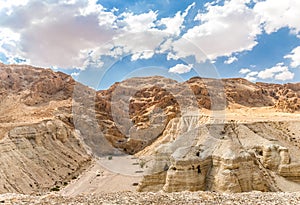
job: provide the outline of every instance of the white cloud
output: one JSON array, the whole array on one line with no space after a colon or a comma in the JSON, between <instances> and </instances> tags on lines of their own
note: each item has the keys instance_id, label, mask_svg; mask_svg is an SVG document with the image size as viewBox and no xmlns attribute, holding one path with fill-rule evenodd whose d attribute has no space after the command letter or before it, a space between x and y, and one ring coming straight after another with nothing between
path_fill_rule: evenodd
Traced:
<instances>
[{"instance_id":1,"label":"white cloud","mask_svg":"<svg viewBox=\"0 0 300 205\"><path fill-rule=\"evenodd\" d=\"M231 64L236 61L238 60L238 58L234 56L231 57L230 57L225 61L223 62L226 64Z\"/></svg>"},{"instance_id":2,"label":"white cloud","mask_svg":"<svg viewBox=\"0 0 300 205\"><path fill-rule=\"evenodd\" d=\"M18 43L20 40L20 36L19 34L14 32L9 29L8 29L5 28L0 30L0 52L4 54L8 59L9 64L10 63L14 63L14 58L18 57L19 59L20 57L20 55L15 55L15 53L19 53L20 54L21 52L18 47Z\"/></svg>"},{"instance_id":3,"label":"white cloud","mask_svg":"<svg viewBox=\"0 0 300 205\"><path fill-rule=\"evenodd\" d=\"M166 29L164 31L171 34L172 35L176 35L177 37L180 33L183 27L183 24L184 20L188 13L191 8L195 6L195 3L190 4L188 7L183 13L179 11L179 12L176 13L174 17L163 18L159 21L158 25L165 25L166 27Z\"/></svg>"},{"instance_id":4,"label":"white cloud","mask_svg":"<svg viewBox=\"0 0 300 205\"><path fill-rule=\"evenodd\" d=\"M251 70L247 68L243 68L241 69L240 69L239 73L243 74L247 74L247 73L251 72Z\"/></svg>"},{"instance_id":5,"label":"white cloud","mask_svg":"<svg viewBox=\"0 0 300 205\"><path fill-rule=\"evenodd\" d=\"M176 66L170 68L169 71L170 73L174 73L181 74L190 72L193 67L193 65L189 64L190 65L179 64L175 65Z\"/></svg>"},{"instance_id":6,"label":"white cloud","mask_svg":"<svg viewBox=\"0 0 300 205\"><path fill-rule=\"evenodd\" d=\"M290 58L292 60L291 65L291 67L297 68L296 67L300 66L300 46L296 47L295 50L294 48L290 54L285 56L284 58Z\"/></svg>"},{"instance_id":7,"label":"white cloud","mask_svg":"<svg viewBox=\"0 0 300 205\"><path fill-rule=\"evenodd\" d=\"M241 69L239 72L240 73L245 75L244 78L248 80L253 82L257 80L258 79L264 79L262 80L268 79L272 79L281 81L292 80L294 77L294 73L290 72L287 66L286 66L282 63L278 63L276 66L269 68L266 69L258 72L259 71L251 71L250 69L246 68Z\"/></svg>"},{"instance_id":8,"label":"white cloud","mask_svg":"<svg viewBox=\"0 0 300 205\"><path fill-rule=\"evenodd\" d=\"M97 0L63 0L65 1L51 0L40 1L34 0L29 0L27 4L20 3L9 6L11 13L7 14L8 6L4 7L0 5L0 31L4 29L6 34L0 32L0 51L10 58L9 63L15 63L15 57L26 59L33 65L44 67L48 67L53 66L65 68L79 68L83 69L89 64L93 64L100 66L102 62L98 59L102 55L110 55L113 57L132 54L132 60L145 59L149 59L156 53L162 53L168 50L171 46L173 36L179 35L184 27L183 22L190 9L195 6L195 2L182 12L178 12L175 16L158 20L157 17L157 12L151 10L145 13L137 14L130 12L126 12L116 15L116 9L108 10L101 5L97 4ZM163 24L167 25L165 29L159 30L158 26ZM14 35L19 37L11 40L6 36L12 36ZM170 42L164 44L165 48L163 48L162 42Z\"/></svg>"},{"instance_id":9,"label":"white cloud","mask_svg":"<svg viewBox=\"0 0 300 205\"><path fill-rule=\"evenodd\" d=\"M252 77L258 75L259 72L255 71L251 71L253 72L249 72L247 75L247 76Z\"/></svg>"},{"instance_id":10,"label":"white cloud","mask_svg":"<svg viewBox=\"0 0 300 205\"><path fill-rule=\"evenodd\" d=\"M253 82L257 80L257 74L260 72L255 71L251 71L248 69L246 73L248 74L245 76L245 80L246 79Z\"/></svg>"},{"instance_id":11,"label":"white cloud","mask_svg":"<svg viewBox=\"0 0 300 205\"><path fill-rule=\"evenodd\" d=\"M0 3L0 10L5 11L5 13L9 15L10 14L12 13L14 7L19 6L23 6L27 4L28 2L28 0L13 0L15 1L7 0L1 0Z\"/></svg>"},{"instance_id":12,"label":"white cloud","mask_svg":"<svg viewBox=\"0 0 300 205\"><path fill-rule=\"evenodd\" d=\"M300 31L299 17L300 15L300 1L298 0L267 0L263 1L259 1L254 7L254 11L260 16L262 24L263 22L264 24L264 28L268 34L269 34L278 30L283 27L289 27L292 31L294 33L299 33Z\"/></svg>"},{"instance_id":13,"label":"white cloud","mask_svg":"<svg viewBox=\"0 0 300 205\"><path fill-rule=\"evenodd\" d=\"M135 15L132 13L125 13L121 15L124 19L116 23L122 28L120 35L115 36L113 40L114 45L122 48L124 54L132 54L131 60L134 61L140 59L148 59L152 57L156 53L163 53L170 49L172 45L172 37L179 35L184 26L183 25L184 20L191 8L195 6L195 2L186 8L184 12L177 12L174 17L164 18L157 20L157 12L150 11L146 13ZM161 30L156 27L160 26L165 24L166 28Z\"/></svg>"},{"instance_id":14,"label":"white cloud","mask_svg":"<svg viewBox=\"0 0 300 205\"><path fill-rule=\"evenodd\" d=\"M10 56L19 56L29 60L31 64L44 67L54 66L66 68L78 67L82 67L87 59L87 53L92 50L110 40L115 34L113 22L106 16L114 16L113 12L107 12L101 7L95 4L96 1L78 1L74 2L46 1L39 1L31 0L25 5L15 7L10 15L6 14L5 10L0 10L1 29L6 28L19 35L21 39L14 41L17 50L9 50L1 47L6 50L6 54ZM81 16L80 11L89 7L88 12ZM1 34L0 39L4 39ZM94 5L95 9L91 9ZM106 22L102 19L107 19Z\"/></svg>"},{"instance_id":15,"label":"white cloud","mask_svg":"<svg viewBox=\"0 0 300 205\"><path fill-rule=\"evenodd\" d=\"M283 63L280 63L275 66L271 68L269 68L259 72L257 76L258 78L263 79L274 79L283 81L288 80L289 80L293 79L294 75L294 74L289 71L287 66L283 65Z\"/></svg>"},{"instance_id":16,"label":"white cloud","mask_svg":"<svg viewBox=\"0 0 300 205\"><path fill-rule=\"evenodd\" d=\"M114 45L123 48L123 54L132 54L131 60L134 61L140 59L148 59L152 57L156 53L162 53L166 51L171 48L172 42L172 36L176 36L179 35L183 27L184 20L188 13L191 8L195 6L195 2L186 8L184 12L177 12L174 17L164 18L157 20L157 12L149 11L148 13L144 13L137 15L132 14L134 13L125 13L121 15L124 19L119 21L117 23L122 29L120 35L115 36L113 40ZM161 30L156 27L160 26L165 24L166 28Z\"/></svg>"},{"instance_id":17,"label":"white cloud","mask_svg":"<svg viewBox=\"0 0 300 205\"><path fill-rule=\"evenodd\" d=\"M150 59L154 54L155 53L151 50L147 51L143 51L139 52L133 54L131 58L132 61L135 61L139 59Z\"/></svg>"},{"instance_id":18,"label":"white cloud","mask_svg":"<svg viewBox=\"0 0 300 205\"><path fill-rule=\"evenodd\" d=\"M291 72L287 70L284 71L280 73L275 75L275 79L278 80L284 81L288 80L292 80L294 77L294 73Z\"/></svg>"},{"instance_id":19,"label":"white cloud","mask_svg":"<svg viewBox=\"0 0 300 205\"><path fill-rule=\"evenodd\" d=\"M72 75L71 76L74 78L78 77L80 73L78 72L74 72L70 74Z\"/></svg>"},{"instance_id":20,"label":"white cloud","mask_svg":"<svg viewBox=\"0 0 300 205\"><path fill-rule=\"evenodd\" d=\"M121 21L117 23L121 26L122 26L125 31L136 32L148 31L150 29L154 27L155 27L155 25L154 21L156 21L157 17L157 13L150 10L148 13L144 13L136 15L135 15L132 13L123 13L121 16L125 18Z\"/></svg>"},{"instance_id":21,"label":"white cloud","mask_svg":"<svg viewBox=\"0 0 300 205\"><path fill-rule=\"evenodd\" d=\"M130 31L122 33L121 35L115 37L113 41L113 45L120 47L122 50L122 54L131 54L133 55L131 59L132 60L144 59L148 59L150 58L155 54L156 50L164 39L166 37L170 35L165 32L158 30L152 29L154 30L149 31L139 32L130 32Z\"/></svg>"},{"instance_id":22,"label":"white cloud","mask_svg":"<svg viewBox=\"0 0 300 205\"><path fill-rule=\"evenodd\" d=\"M108 10L94 0L47 0L43 1L33 0L15 1L1 0L0 5L0 52L9 58L9 63L15 63L17 58L26 60L31 64L44 67L54 66L65 68L85 68L88 64L103 65L98 56L107 55L115 57L132 54L131 60L148 59L159 53L168 52L168 59L176 59L191 56L195 56L198 62L210 59L214 61L217 57L224 56L229 58L223 63L230 64L238 60L233 54L239 52L252 49L257 43L256 36L261 34L262 24L267 32L273 32L286 25L295 32L299 31L300 25L297 18L300 11L299 6L299 1L295 0L278 1L276 0L254 1L256 4L253 9L246 5L253 0L227 0L221 5L219 0L206 4L206 10L198 14L194 19L200 23L189 29L182 35L185 19L195 3L191 4L183 11L178 11L174 16L158 19L158 11L150 11L138 14L127 12L116 15L117 9ZM292 60L291 66L296 67L300 65L300 48L298 47L285 57ZM240 69L240 73L253 78L261 76L265 77L271 74L267 69L256 75L249 75L251 70ZM271 78L284 79L291 76L288 70L273 73ZM183 66L170 69L178 72L190 70L190 66ZM166 26L160 30L161 26Z\"/></svg>"},{"instance_id":23,"label":"white cloud","mask_svg":"<svg viewBox=\"0 0 300 205\"><path fill-rule=\"evenodd\" d=\"M261 34L260 22L253 10L245 4L250 2L247 0L233 0L229 1L225 1L223 5L215 5L207 4L207 13L199 13L194 20L199 20L201 24L190 29L184 34L182 38L174 43L174 50L179 57L185 57L189 55L196 55L197 62L205 60L199 49L203 50L203 51L209 59L214 59L220 56L229 56L233 53L252 49L257 44L256 39L257 35ZM185 41L187 40L195 45L193 48L187 47Z\"/></svg>"},{"instance_id":24,"label":"white cloud","mask_svg":"<svg viewBox=\"0 0 300 205\"><path fill-rule=\"evenodd\" d=\"M245 78L247 80L253 82L254 82L258 79L256 77L250 76L247 75Z\"/></svg>"},{"instance_id":25,"label":"white cloud","mask_svg":"<svg viewBox=\"0 0 300 205\"><path fill-rule=\"evenodd\" d=\"M275 77L273 76L277 73L283 72L289 69L281 63L271 68L269 68L259 72L258 75L259 78L264 79L271 79Z\"/></svg>"}]
</instances>

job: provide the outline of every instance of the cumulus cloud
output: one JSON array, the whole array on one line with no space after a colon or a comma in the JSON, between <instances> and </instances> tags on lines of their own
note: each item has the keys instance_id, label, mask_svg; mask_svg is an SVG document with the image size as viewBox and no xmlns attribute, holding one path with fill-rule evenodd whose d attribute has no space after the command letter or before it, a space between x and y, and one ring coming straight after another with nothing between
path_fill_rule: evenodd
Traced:
<instances>
[{"instance_id":1,"label":"cumulus cloud","mask_svg":"<svg viewBox=\"0 0 300 205\"><path fill-rule=\"evenodd\" d=\"M290 54L285 56L284 58L288 58L292 60L291 65L291 67L297 68L296 67L300 66L300 46L296 47L295 50L294 48Z\"/></svg>"},{"instance_id":2,"label":"cumulus cloud","mask_svg":"<svg viewBox=\"0 0 300 205\"><path fill-rule=\"evenodd\" d=\"M78 77L80 73L78 72L75 72L71 73L71 75L73 78L77 78Z\"/></svg>"},{"instance_id":3,"label":"cumulus cloud","mask_svg":"<svg viewBox=\"0 0 300 205\"><path fill-rule=\"evenodd\" d=\"M272 79L280 81L292 80L294 77L294 73L293 73L290 71L289 70L287 66L286 66L282 63L278 63L276 66L262 70L263 71L251 71L250 69L246 68L244 68L239 71L239 73L245 75L244 78L250 81L255 81L258 79L266 80L267 79Z\"/></svg>"},{"instance_id":4,"label":"cumulus cloud","mask_svg":"<svg viewBox=\"0 0 300 205\"><path fill-rule=\"evenodd\" d=\"M286 71L282 71L282 72L275 75L275 79L278 80L282 81L291 80L294 78L294 73L290 72L289 70L284 70Z\"/></svg>"},{"instance_id":5,"label":"cumulus cloud","mask_svg":"<svg viewBox=\"0 0 300 205\"><path fill-rule=\"evenodd\" d=\"M256 77L250 76L247 75L245 78L247 80L253 82L254 82L258 79Z\"/></svg>"},{"instance_id":6,"label":"cumulus cloud","mask_svg":"<svg viewBox=\"0 0 300 205\"><path fill-rule=\"evenodd\" d=\"M158 25L165 25L166 27L167 28L163 31L170 33L172 35L176 35L177 37L180 33L183 27L183 23L190 9L195 6L195 3L190 4L188 7L183 13L179 11L179 12L176 13L174 17L163 18L159 21Z\"/></svg>"},{"instance_id":7,"label":"cumulus cloud","mask_svg":"<svg viewBox=\"0 0 300 205\"><path fill-rule=\"evenodd\" d=\"M253 72L248 72L245 78L246 79L253 82L257 80L257 77L256 77L258 73L257 71L251 71Z\"/></svg>"},{"instance_id":8,"label":"cumulus cloud","mask_svg":"<svg viewBox=\"0 0 300 205\"><path fill-rule=\"evenodd\" d=\"M50 1L38 1L32 0L25 5L19 6L14 8L11 14L8 15L4 10L0 10L1 27L9 30L14 33L20 35L20 38L15 40L16 47L21 49L18 51L10 51L6 49L9 55L19 55L29 60L31 64L44 67L55 66L66 68L77 67L83 67L88 51L110 40L114 34L112 18L106 16L114 16L113 12L108 12L102 7L95 4L95 1L78 1L72 2ZM82 13L82 9L91 7L94 6L95 10L88 9L88 12ZM1 34L0 39L4 39ZM107 19L107 22L102 20Z\"/></svg>"},{"instance_id":9,"label":"cumulus cloud","mask_svg":"<svg viewBox=\"0 0 300 205\"><path fill-rule=\"evenodd\" d=\"M119 22L119 25L123 26L123 30L127 31L138 32L147 31L152 28L155 27L155 23L154 22L157 18L157 13L151 10L147 13L144 13L136 15L132 13L124 13L121 15L124 19Z\"/></svg>"},{"instance_id":10,"label":"cumulus cloud","mask_svg":"<svg viewBox=\"0 0 300 205\"><path fill-rule=\"evenodd\" d=\"M200 25L194 27L188 30L179 40L174 42L174 50L179 57L185 57L192 54L195 55L198 61L203 61L203 54L199 54L199 48L203 51L209 59L214 59L220 56L229 56L233 53L252 49L257 44L256 39L257 35L261 34L260 22L252 9L247 6L248 0L232 0L230 1L225 1L223 5L217 5L207 4L207 12L198 14L194 20L200 21ZM192 48L186 46L185 39L194 44L196 46Z\"/></svg>"},{"instance_id":11,"label":"cumulus cloud","mask_svg":"<svg viewBox=\"0 0 300 205\"><path fill-rule=\"evenodd\" d=\"M183 74L186 73L190 72L193 67L194 66L190 64L188 65L182 64L179 64L175 65L176 66L170 68L169 71L171 73Z\"/></svg>"},{"instance_id":12,"label":"cumulus cloud","mask_svg":"<svg viewBox=\"0 0 300 205\"><path fill-rule=\"evenodd\" d=\"M269 34L276 31L280 29L280 28L287 27L291 29L293 33L299 33L300 31L299 17L300 15L300 1L298 0L285 0L281 1L277 0L266 0L264 1L259 1L259 2L255 4L254 9L255 13L257 13L261 20L261 24L263 22L265 31Z\"/></svg>"},{"instance_id":13,"label":"cumulus cloud","mask_svg":"<svg viewBox=\"0 0 300 205\"><path fill-rule=\"evenodd\" d=\"M6 11L4 12L9 15L10 13L11 15L12 10L14 7L22 5L26 5L28 2L28 0L13 0L15 1L7 0L4 0L0 1L0 10Z\"/></svg>"},{"instance_id":14,"label":"cumulus cloud","mask_svg":"<svg viewBox=\"0 0 300 205\"><path fill-rule=\"evenodd\" d=\"M251 76L255 76L260 72L256 71L251 71L253 72L250 72L246 75Z\"/></svg>"},{"instance_id":15,"label":"cumulus cloud","mask_svg":"<svg viewBox=\"0 0 300 205\"><path fill-rule=\"evenodd\" d=\"M10 63L15 63L21 60L34 65L45 67L55 66L65 68L85 68L91 64L101 66L100 56L107 55L115 58L124 55L131 55L131 60L149 59L158 53L168 52L167 60L176 59L194 56L199 63L208 59L213 61L222 55L229 58L223 63L230 64L238 60L234 55L239 52L250 50L257 44L256 37L261 34L263 27L269 34L283 27L288 27L295 33L300 32L300 25L297 18L300 14L299 1L295 0L278 1L274 0L257 1L247 0L227 0L221 3L217 1L205 4L205 8L197 14L191 27L184 29L186 19L189 13L196 6L195 2L182 11L178 11L172 16L159 19L158 11L149 11L137 14L127 10L119 14L116 9L109 10L105 8L95 0L47 0L43 1L33 0L18 0L14 1L2 0L0 4L0 52L5 55ZM300 48L298 47L285 57L292 59L291 66L296 67L300 65ZM249 75L251 70L241 69L240 73L246 75L253 80L255 78L267 79L270 71L264 70L261 74ZM292 77L292 73L286 70L273 73L272 78L280 80ZM169 70L177 73L190 71L191 66L180 64ZM254 8L248 5L254 1Z\"/></svg>"},{"instance_id":16,"label":"cumulus cloud","mask_svg":"<svg viewBox=\"0 0 300 205\"><path fill-rule=\"evenodd\" d=\"M281 63L280 63L275 66L271 68L269 68L259 72L258 75L259 78L264 79L269 79L267 78L271 79L275 77L273 76L277 73L283 72L288 70L287 66L285 66Z\"/></svg>"},{"instance_id":17,"label":"cumulus cloud","mask_svg":"<svg viewBox=\"0 0 300 205\"><path fill-rule=\"evenodd\" d=\"M132 56L131 60L144 59L148 59L152 57L155 53L157 48L168 34L165 32L158 30L151 30L153 31L141 32L124 32L123 34L118 36L114 38L113 43L117 47L121 48L122 52L120 53L125 54L132 54Z\"/></svg>"},{"instance_id":18,"label":"cumulus cloud","mask_svg":"<svg viewBox=\"0 0 300 205\"><path fill-rule=\"evenodd\" d=\"M0 30L6 30L0 33L0 52L4 53L10 60L9 63L16 63L15 58L27 59L30 64L43 67L48 67L53 66L65 68L79 68L83 69L90 63L102 65L99 56L108 55L115 57L132 54L132 60L145 59L151 58L154 54L164 52L159 48L167 39L180 34L184 20L191 8L195 6L195 3L191 4L184 12L178 12L175 16L158 20L156 11L151 10L147 12L139 14L135 14L131 12L127 12L116 14L116 9L108 10L100 4L97 4L97 0L67 0L63 1L53 0L40 1L34 0L29 0L22 3L18 1L4 6L0 3ZM18 36L18 38L8 39L7 36ZM159 25L164 25L167 27L158 29Z\"/></svg>"},{"instance_id":19,"label":"cumulus cloud","mask_svg":"<svg viewBox=\"0 0 300 205\"><path fill-rule=\"evenodd\" d=\"M226 61L223 62L226 64L231 64L238 60L238 58L234 56L231 56L233 57L229 57Z\"/></svg>"},{"instance_id":20,"label":"cumulus cloud","mask_svg":"<svg viewBox=\"0 0 300 205\"><path fill-rule=\"evenodd\" d=\"M286 66L282 63L280 63L275 66L271 68L269 68L259 72L257 75L258 78L263 79L272 79L284 81L286 80L290 80L294 78L294 73L293 73L289 71L287 66Z\"/></svg>"},{"instance_id":21,"label":"cumulus cloud","mask_svg":"<svg viewBox=\"0 0 300 205\"><path fill-rule=\"evenodd\" d=\"M159 20L157 18L157 12L149 11L148 13L144 13L136 15L132 13L124 13L120 15L123 19L117 21L117 24L120 28L120 33L114 37L113 42L114 46L121 48L123 54L132 54L131 60L134 61L141 59L150 59L156 53L163 53L170 49L172 45L172 40L173 36L178 36L183 28L183 24L184 20L191 8L195 6L195 3L193 3L187 7L184 12L177 12L174 17L163 18ZM166 27L162 29L156 28L162 25L165 25Z\"/></svg>"},{"instance_id":22,"label":"cumulus cloud","mask_svg":"<svg viewBox=\"0 0 300 205\"><path fill-rule=\"evenodd\" d=\"M247 73L251 72L251 70L247 68L243 68L241 69L240 69L239 73L243 74L247 74Z\"/></svg>"},{"instance_id":23,"label":"cumulus cloud","mask_svg":"<svg viewBox=\"0 0 300 205\"><path fill-rule=\"evenodd\" d=\"M119 47L123 48L123 53L128 53L132 54L131 60L135 61L139 59L148 59L152 57L155 53L162 53L166 51L171 48L172 36L178 36L183 28L183 24L184 20L188 13L191 8L195 6L195 3L193 3L187 7L184 12L177 12L174 17L163 18L159 20L157 18L157 12L150 11L146 13L135 15L131 13L125 13L121 15L125 20L118 21L118 25L122 28L122 33L114 38L113 43ZM162 25L166 25L164 29L159 29L156 27Z\"/></svg>"},{"instance_id":24,"label":"cumulus cloud","mask_svg":"<svg viewBox=\"0 0 300 205\"><path fill-rule=\"evenodd\" d=\"M20 58L20 55L14 55L17 53L21 54L21 52L19 48L18 47L18 43L17 43L20 39L20 35L17 33L12 32L10 29L7 29L5 28L0 30L0 37L1 35L0 42L0 53L2 53L8 58L8 62L10 63L14 63L14 59L16 58Z\"/></svg>"}]
</instances>

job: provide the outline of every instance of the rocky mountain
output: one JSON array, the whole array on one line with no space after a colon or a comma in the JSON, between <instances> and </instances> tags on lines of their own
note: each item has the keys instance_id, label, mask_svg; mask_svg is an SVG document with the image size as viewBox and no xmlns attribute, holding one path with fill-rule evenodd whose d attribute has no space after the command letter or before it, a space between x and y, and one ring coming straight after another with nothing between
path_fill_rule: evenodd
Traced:
<instances>
[{"instance_id":1,"label":"rocky mountain","mask_svg":"<svg viewBox=\"0 0 300 205\"><path fill-rule=\"evenodd\" d=\"M242 192L254 190L265 191L285 191L299 186L300 176L300 141L299 137L300 84L277 84L253 83L243 79L211 79L194 77L184 83L158 76L128 79L114 84L108 90L96 91L77 82L64 73L28 66L0 64L0 193L14 192L27 194L62 189L79 176L83 175L95 159L129 154L138 159L144 177L138 184L138 191L199 191Z\"/></svg>"},{"instance_id":2,"label":"rocky mountain","mask_svg":"<svg viewBox=\"0 0 300 205\"><path fill-rule=\"evenodd\" d=\"M40 69L27 66L16 66L18 65L7 66L2 64L0 67L0 139L0 193L10 192L27 193L43 192L56 187L60 187L67 183L73 178L77 177L91 162L91 156L88 155L78 135L74 129L70 116L72 90L74 86L75 82L70 76L59 72L54 72L49 69Z\"/></svg>"}]
</instances>

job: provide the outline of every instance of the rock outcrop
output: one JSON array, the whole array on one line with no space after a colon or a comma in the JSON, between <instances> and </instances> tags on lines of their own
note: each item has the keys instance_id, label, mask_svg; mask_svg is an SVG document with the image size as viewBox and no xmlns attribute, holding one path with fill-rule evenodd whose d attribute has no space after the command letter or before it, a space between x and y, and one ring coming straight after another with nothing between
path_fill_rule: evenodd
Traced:
<instances>
[{"instance_id":1,"label":"rock outcrop","mask_svg":"<svg viewBox=\"0 0 300 205\"><path fill-rule=\"evenodd\" d=\"M71 102L73 90L75 82L70 76L60 72L54 72L49 69L34 68L30 66L13 65L9 66L1 64L0 69L0 163L0 193L15 192L28 194L35 193L42 193L47 192L51 189L60 189L81 173L88 167L91 161L91 157L84 146L79 132L74 129L71 113Z\"/></svg>"},{"instance_id":2,"label":"rock outcrop","mask_svg":"<svg viewBox=\"0 0 300 205\"><path fill-rule=\"evenodd\" d=\"M155 150L146 156L144 152L144 160L148 162L150 167L147 171L144 178L139 185L138 191L154 191L163 190L167 192L190 191L210 191L227 192L266 191L280 191L275 178L276 175L285 177L290 180L299 181L299 161L291 163L291 156L287 148L278 144L282 143L273 141L264 136L260 136L253 128L251 124L238 124L231 122L224 124L217 124L212 127L199 124L194 124L194 128L186 130L175 139L168 142L159 141L165 143L157 146ZM178 123L178 130L181 130L182 123ZM281 133L280 129L274 132ZM178 122L185 121L181 118ZM170 133L165 133L166 136Z\"/></svg>"},{"instance_id":3,"label":"rock outcrop","mask_svg":"<svg viewBox=\"0 0 300 205\"><path fill-rule=\"evenodd\" d=\"M0 178L0 193L10 192L27 193L25 194L49 191L49 188L57 186L62 186L80 173L84 167L88 165L90 161L90 158L87 154L78 137L69 127L59 120L47 120L37 123L19 126L15 127L8 132L0 142L0 163L1 167Z\"/></svg>"},{"instance_id":4,"label":"rock outcrop","mask_svg":"<svg viewBox=\"0 0 300 205\"><path fill-rule=\"evenodd\" d=\"M244 79L226 79L220 80L195 77L185 82L179 82L158 76L128 79L120 83L116 83L107 90L96 91L74 81L70 76L60 72L27 66L0 64L0 193L8 192L31 193L47 191L53 187L62 186L80 174L94 156L99 157L111 155L134 154L142 160L146 170L144 178L137 187L141 191L154 191L163 190L167 192L208 190L223 192L241 192L254 190L265 191L285 190L276 180L281 177L289 181L298 182L300 175L299 157L300 141L298 135L300 126L299 121L287 122L281 121L280 116L287 118L298 114L300 107L299 100L300 84L287 84L283 85L260 83L252 83ZM279 113L278 121L266 120L264 115L259 122L249 122L246 118L262 110ZM227 110L231 115L232 122L226 118ZM240 112L245 116L243 121L234 117L239 118Z\"/></svg>"}]
</instances>

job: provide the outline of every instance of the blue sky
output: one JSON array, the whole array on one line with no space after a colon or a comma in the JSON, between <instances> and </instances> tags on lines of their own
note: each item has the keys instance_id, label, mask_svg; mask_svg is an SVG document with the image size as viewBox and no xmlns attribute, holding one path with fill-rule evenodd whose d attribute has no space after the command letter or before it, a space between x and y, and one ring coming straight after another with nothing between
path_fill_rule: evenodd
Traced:
<instances>
[{"instance_id":1,"label":"blue sky","mask_svg":"<svg viewBox=\"0 0 300 205\"><path fill-rule=\"evenodd\" d=\"M115 82L134 76L161 75L182 81L194 76L212 77L219 78L242 77L254 82L261 82L284 83L300 81L300 25L299 21L300 11L300 0L239 0L193 1L163 0L159 1L149 0L140 1L136 0L125 1L111 0L47 0L43 1L33 0L18 0L14 1L0 0L0 61L7 64L28 64L39 67L50 68L68 73L81 82L98 89L105 89Z\"/></svg>"}]
</instances>

